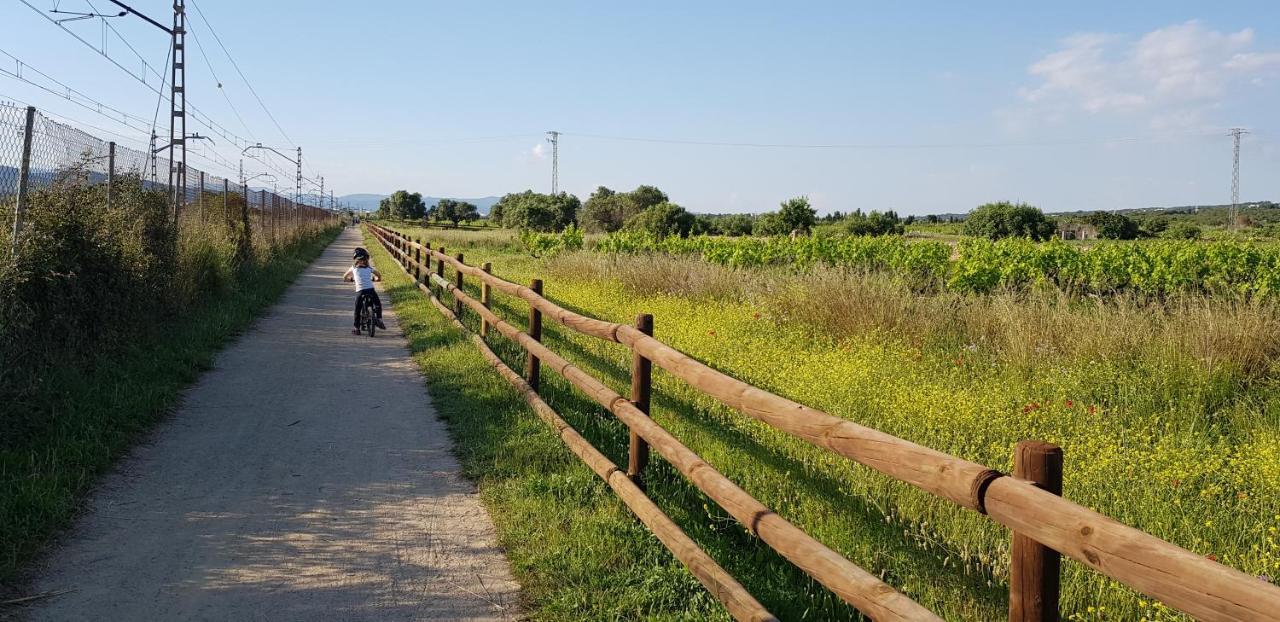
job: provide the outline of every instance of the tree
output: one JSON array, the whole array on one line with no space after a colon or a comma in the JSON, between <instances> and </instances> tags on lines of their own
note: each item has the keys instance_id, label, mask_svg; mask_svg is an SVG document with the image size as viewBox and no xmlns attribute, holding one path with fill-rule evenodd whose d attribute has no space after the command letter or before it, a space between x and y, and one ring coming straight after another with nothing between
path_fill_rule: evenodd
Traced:
<instances>
[{"instance_id":1,"label":"tree","mask_svg":"<svg viewBox=\"0 0 1280 622\"><path fill-rule=\"evenodd\" d=\"M593 232L612 232L621 229L630 218L654 206L669 201L668 196L657 187L646 185L641 185L631 192L617 192L603 186L597 188L582 207L583 212L579 220L585 230Z\"/></svg>"},{"instance_id":2,"label":"tree","mask_svg":"<svg viewBox=\"0 0 1280 622\"><path fill-rule=\"evenodd\" d=\"M469 202L463 201L459 201L456 208L456 215L457 219L467 223L480 219L480 215L477 206ZM458 221L454 221L455 226Z\"/></svg>"},{"instance_id":3,"label":"tree","mask_svg":"<svg viewBox=\"0 0 1280 622\"><path fill-rule=\"evenodd\" d=\"M580 221L584 229L589 232L613 232L622 228L627 218L639 212L634 203L627 193L618 193L606 187L600 186L588 199L583 206Z\"/></svg>"},{"instance_id":4,"label":"tree","mask_svg":"<svg viewBox=\"0 0 1280 622\"><path fill-rule=\"evenodd\" d=\"M906 229L901 220L895 212L891 210L884 213L873 211L866 216L859 209L845 219L844 223L845 231L851 235L863 236L902 235Z\"/></svg>"},{"instance_id":5,"label":"tree","mask_svg":"<svg viewBox=\"0 0 1280 622\"><path fill-rule=\"evenodd\" d=\"M1086 221L1097 229L1099 237L1104 239L1127 240L1136 239L1140 233L1140 229L1137 223L1123 214L1112 212L1097 211L1089 216Z\"/></svg>"},{"instance_id":6,"label":"tree","mask_svg":"<svg viewBox=\"0 0 1280 622\"><path fill-rule=\"evenodd\" d=\"M398 190L379 203L379 218L394 218L400 220L418 220L423 218L426 212L426 207L420 193L409 193L404 190Z\"/></svg>"},{"instance_id":7,"label":"tree","mask_svg":"<svg viewBox=\"0 0 1280 622\"><path fill-rule=\"evenodd\" d=\"M541 231L557 231L575 223L578 209L580 205L578 198L563 192L556 195L541 194L528 190L521 193L511 193L503 196L493 208L493 212L499 214L502 226L515 229Z\"/></svg>"},{"instance_id":8,"label":"tree","mask_svg":"<svg viewBox=\"0 0 1280 622\"><path fill-rule=\"evenodd\" d=\"M719 219L719 225L720 231L723 235L732 236L748 236L752 234L753 224L753 220L750 215L742 214L730 214Z\"/></svg>"},{"instance_id":9,"label":"tree","mask_svg":"<svg viewBox=\"0 0 1280 622\"><path fill-rule=\"evenodd\" d=\"M1031 205L1023 203L1014 204L1002 201L982 205L972 210L964 221L964 231L967 235L997 239L1012 237L1023 237L1039 241L1048 239L1054 234L1056 227L1054 221L1044 215L1041 210Z\"/></svg>"},{"instance_id":10,"label":"tree","mask_svg":"<svg viewBox=\"0 0 1280 622\"><path fill-rule=\"evenodd\" d=\"M696 221L695 217L680 206L664 201L645 210L629 218L624 226L626 230L645 231L660 237L676 235L687 237L693 229Z\"/></svg>"},{"instance_id":11,"label":"tree","mask_svg":"<svg viewBox=\"0 0 1280 622\"><path fill-rule=\"evenodd\" d=\"M790 199L780 204L780 210L776 212L787 230L782 233L788 233L792 230L807 234L816 223L816 210L811 207L807 198L803 196Z\"/></svg>"},{"instance_id":12,"label":"tree","mask_svg":"<svg viewBox=\"0 0 1280 622\"><path fill-rule=\"evenodd\" d=\"M647 185L640 185L634 190L626 194L635 203L635 212L638 213L656 205L669 201L669 197L663 192L656 187Z\"/></svg>"},{"instance_id":13,"label":"tree","mask_svg":"<svg viewBox=\"0 0 1280 622\"><path fill-rule=\"evenodd\" d=\"M756 218L753 224L752 234L758 236L767 236L784 235L788 233L792 230L782 218L778 212L770 212L761 215Z\"/></svg>"}]
</instances>

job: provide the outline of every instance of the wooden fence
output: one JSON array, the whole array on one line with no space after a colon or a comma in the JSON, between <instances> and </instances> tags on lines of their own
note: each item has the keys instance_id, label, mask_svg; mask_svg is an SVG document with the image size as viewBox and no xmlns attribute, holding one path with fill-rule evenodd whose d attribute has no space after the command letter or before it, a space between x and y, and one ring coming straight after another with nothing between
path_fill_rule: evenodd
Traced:
<instances>
[{"instance_id":1,"label":"wooden fence","mask_svg":"<svg viewBox=\"0 0 1280 622\"><path fill-rule=\"evenodd\" d=\"M526 400L576 454L593 469L738 620L770 620L774 617L643 494L643 472L650 447L668 460L679 472L765 543L859 611L876 620L939 620L934 614L808 535L743 491L648 417L651 365L655 365L742 414L993 519L1012 530L1009 620L1017 622L1057 620L1060 553L1178 610L1207 622L1280 620L1280 587L1213 561L1061 498L1062 454L1058 447L1034 441L1020 443L1015 454L1015 473L1011 475L913 443L803 405L725 375L652 337L652 316L640 315L635 326L603 321L566 310L542 296L540 279L527 287L492 276L488 264L478 268L391 229L370 223L369 229L441 311L461 325L461 315L467 307L481 318L481 335L471 335L489 362L522 393ZM540 372L544 363L620 419L631 429L631 452L626 474L592 447L537 396ZM626 399L540 343L543 314L578 333L627 346L633 352L632 395ZM528 353L524 377L507 367L488 347L482 335L493 329L519 345ZM492 289L530 304L527 331L510 324L489 310ZM466 276L478 279L482 291L479 300L465 293L462 287ZM451 293L455 304L451 310L435 297L431 284ZM445 265L453 269L454 281L445 280Z\"/></svg>"}]
</instances>

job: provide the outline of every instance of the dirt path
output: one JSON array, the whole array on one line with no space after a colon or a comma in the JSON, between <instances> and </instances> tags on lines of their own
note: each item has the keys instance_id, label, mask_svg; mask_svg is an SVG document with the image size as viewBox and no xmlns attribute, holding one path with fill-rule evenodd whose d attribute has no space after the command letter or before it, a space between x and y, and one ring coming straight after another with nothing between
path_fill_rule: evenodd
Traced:
<instances>
[{"instance_id":1,"label":"dirt path","mask_svg":"<svg viewBox=\"0 0 1280 622\"><path fill-rule=\"evenodd\" d=\"M361 235L350 228L305 272L267 316L218 358L216 366L189 391L182 407L101 486L71 534L42 563L31 591L75 590L46 600L26 613L34 620L491 620L517 617L517 588L496 545L491 522L470 485L461 478L444 426L436 416L389 307L385 319L389 330L373 339L350 334L353 292L340 278Z\"/></svg>"}]
</instances>

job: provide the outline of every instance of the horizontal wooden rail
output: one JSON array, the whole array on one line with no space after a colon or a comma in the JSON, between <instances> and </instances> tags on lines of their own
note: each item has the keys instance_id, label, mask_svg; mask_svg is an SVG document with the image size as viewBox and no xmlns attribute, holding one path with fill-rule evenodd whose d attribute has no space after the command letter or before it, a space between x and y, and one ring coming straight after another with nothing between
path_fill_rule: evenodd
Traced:
<instances>
[{"instance_id":1,"label":"horizontal wooden rail","mask_svg":"<svg viewBox=\"0 0 1280 622\"><path fill-rule=\"evenodd\" d=\"M1172 607L1206 621L1276 620L1280 611L1280 588L1123 524L1022 481L976 463L958 458L805 406L728 376L629 326L586 317L563 308L525 288L427 249L428 254L488 283L491 288L522 299L573 331L625 345L691 386L750 417L967 508L983 513L1000 523ZM382 235L406 241L400 234L379 227Z\"/></svg>"},{"instance_id":2,"label":"horizontal wooden rail","mask_svg":"<svg viewBox=\"0 0 1280 622\"><path fill-rule=\"evenodd\" d=\"M481 336L470 333L454 312L439 301L424 284L419 283L419 288L424 291L438 310L470 337L491 367L516 388L535 413L556 432L561 441L613 489L615 493L640 520L737 620L753 622L776 622L776 618L689 537L616 465L594 447L552 409L522 377L503 362L490 348Z\"/></svg>"}]
</instances>

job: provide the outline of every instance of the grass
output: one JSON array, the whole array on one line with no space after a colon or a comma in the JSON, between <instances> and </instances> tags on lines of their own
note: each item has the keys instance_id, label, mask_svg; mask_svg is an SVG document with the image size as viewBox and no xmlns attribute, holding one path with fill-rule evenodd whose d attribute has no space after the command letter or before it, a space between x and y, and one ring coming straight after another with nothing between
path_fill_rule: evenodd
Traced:
<instances>
[{"instance_id":1,"label":"grass","mask_svg":"<svg viewBox=\"0 0 1280 622\"><path fill-rule=\"evenodd\" d=\"M275 302L297 275L337 236L337 228L275 252L267 262L244 274L235 287L195 305L186 313L152 328L125 348L103 354L85 368L64 365L52 369L25 402L28 416L42 423L25 433L18 444L0 443L0 579L3 583L15 578L22 564L33 556L60 529L68 525L99 476L172 409L184 388L210 367L221 347L250 325L261 312ZM41 330L57 330L58 326L44 326Z\"/></svg>"},{"instance_id":2,"label":"grass","mask_svg":"<svg viewBox=\"0 0 1280 622\"><path fill-rule=\"evenodd\" d=\"M612 321L630 321L641 311L654 313L658 337L722 370L786 396L937 449L1008 471L1015 442L1031 437L1061 444L1067 453L1066 497L1253 575L1280 575L1280 405L1280 311L1275 304L1195 296L1154 305L1136 299L1097 300L1025 295L922 295L873 275L817 270L810 273L730 269L666 257L609 258L582 252L544 261L522 255L510 234L486 233L481 237L410 230L411 234L465 253L470 264L493 261L495 274L517 282L544 277L548 296L560 304ZM655 375L655 419L753 495L805 530L947 619L984 620L1004 618L1009 534L995 524L747 420L659 373ZM771 610L784 619L851 619L854 613L758 544L662 464L663 484L649 489L655 500ZM1063 610L1068 619L1176 619L1175 614L1070 561L1064 569ZM543 324L549 346L625 394L630 360L625 350ZM625 454L625 429L574 394L557 378L543 391L576 427L617 462ZM499 476L482 460L471 467L484 488L539 475L515 463ZM557 580L562 567L538 565L524 569L526 583ZM472 382L489 372L478 365L447 392L464 403ZM499 528L513 553L538 545L538 533L511 538L500 520ZM496 310L521 323L525 307L498 296ZM611 547L624 550L637 544L632 532L619 532ZM555 517L556 500L525 499ZM485 495L497 517L508 500ZM620 562L609 576L628 576L634 570ZM613 617L595 609L583 608L581 618ZM519 352L498 350L519 369ZM594 500L609 493L594 484L587 493ZM534 616L545 615L537 594L532 596ZM584 538L578 546L600 546L596 539Z\"/></svg>"}]
</instances>

